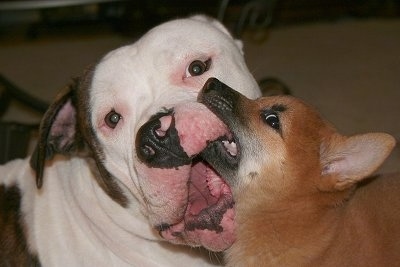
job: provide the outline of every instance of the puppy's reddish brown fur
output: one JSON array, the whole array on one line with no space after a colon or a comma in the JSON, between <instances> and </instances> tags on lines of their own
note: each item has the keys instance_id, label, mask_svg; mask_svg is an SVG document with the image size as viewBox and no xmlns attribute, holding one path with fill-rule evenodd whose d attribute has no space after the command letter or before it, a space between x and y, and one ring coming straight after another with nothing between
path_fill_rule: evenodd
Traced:
<instances>
[{"instance_id":1,"label":"puppy's reddish brown fur","mask_svg":"<svg viewBox=\"0 0 400 267\"><path fill-rule=\"evenodd\" d=\"M368 177L377 169L390 153L395 144L394 137L383 133L370 133L348 137L340 134L310 106L295 98L288 96L267 97L252 101L225 88L212 92L226 103L231 103L221 109L221 105L206 103L222 120L226 121L236 138L239 148L239 160L237 172L232 177L232 173L216 164L216 169L231 175L228 182L232 185L236 204L237 239L233 246L226 252L227 266L333 266L400 266L400 175L396 174L383 176ZM203 92L202 99L213 98L208 92Z\"/></svg>"}]
</instances>

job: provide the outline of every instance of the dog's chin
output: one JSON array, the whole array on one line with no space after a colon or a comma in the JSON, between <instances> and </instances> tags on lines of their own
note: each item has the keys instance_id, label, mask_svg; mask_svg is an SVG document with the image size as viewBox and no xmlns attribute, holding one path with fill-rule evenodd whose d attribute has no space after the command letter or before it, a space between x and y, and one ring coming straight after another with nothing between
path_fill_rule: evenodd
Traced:
<instances>
[{"instance_id":1,"label":"dog's chin","mask_svg":"<svg viewBox=\"0 0 400 267\"><path fill-rule=\"evenodd\" d=\"M234 232L235 223L234 220L235 215L234 202L230 185L230 176L237 169L238 161L238 150L235 142L224 136L219 138L215 141L209 142L208 146L193 160L189 182L189 190L187 206L183 218L177 223L170 225L164 224L159 226L161 236L171 242L181 244L186 244L194 246L200 244L210 250L217 251L222 251L228 248L235 241Z\"/></svg>"},{"instance_id":2,"label":"dog's chin","mask_svg":"<svg viewBox=\"0 0 400 267\"><path fill-rule=\"evenodd\" d=\"M230 187L220 175L205 161L200 157L196 157L193 161L190 175L188 196L186 209L183 217L174 224L164 224L159 226L160 235L165 239L171 242L179 244L185 244L193 246L197 246L201 245L212 251L222 251L230 247L235 240L234 233L234 202Z\"/></svg>"}]
</instances>

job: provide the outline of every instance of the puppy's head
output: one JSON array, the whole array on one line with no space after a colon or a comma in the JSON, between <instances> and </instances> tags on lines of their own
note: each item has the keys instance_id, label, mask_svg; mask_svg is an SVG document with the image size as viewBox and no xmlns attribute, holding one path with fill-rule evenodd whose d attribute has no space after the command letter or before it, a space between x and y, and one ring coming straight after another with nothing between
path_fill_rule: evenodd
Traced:
<instances>
[{"instance_id":1,"label":"puppy's head","mask_svg":"<svg viewBox=\"0 0 400 267\"><path fill-rule=\"evenodd\" d=\"M355 184L375 171L389 154L395 143L394 138L388 134L380 133L370 133L348 137L341 135L311 107L298 99L288 96L277 96L260 98L256 100L250 100L216 79L209 79L199 96L199 101L204 104L226 124L232 133L232 138L228 140L211 142L202 155L228 182L233 188L236 203L241 204L241 198L245 198L251 206L260 201L264 204L280 202L291 203L296 200L308 198L325 192L329 203L320 203L336 205ZM331 197L337 193L338 198Z\"/></svg>"},{"instance_id":2,"label":"puppy's head","mask_svg":"<svg viewBox=\"0 0 400 267\"><path fill-rule=\"evenodd\" d=\"M200 16L171 21L152 29L134 44L125 46L110 52L80 78L75 80L51 106L42 122L39 144L32 158L32 166L36 170L38 187L42 185L45 172L45 162L58 153L68 154L85 151L94 159L100 175L96 177L99 184L110 197L125 207L140 205L142 212L148 217L150 224L163 238L173 242L196 246L201 245L213 250L224 250L233 242L233 205L230 189L198 155L207 146L207 142L225 135L228 129L213 113L196 101L198 92L209 77L217 77L249 97L254 98L260 95L257 84L248 70L244 61L241 43L233 39L225 28L217 21Z\"/></svg>"}]
</instances>

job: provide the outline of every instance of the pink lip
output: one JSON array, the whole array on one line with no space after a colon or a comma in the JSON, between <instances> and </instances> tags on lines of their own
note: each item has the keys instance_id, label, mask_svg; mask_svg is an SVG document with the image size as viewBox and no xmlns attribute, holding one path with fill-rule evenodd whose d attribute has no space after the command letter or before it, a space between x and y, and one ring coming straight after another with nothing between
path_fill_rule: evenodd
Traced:
<instances>
[{"instance_id":1,"label":"pink lip","mask_svg":"<svg viewBox=\"0 0 400 267\"><path fill-rule=\"evenodd\" d=\"M147 184L148 194L152 201L148 208L152 211L153 221L163 238L173 243L186 244L193 246L202 246L215 251L222 251L229 247L234 241L234 203L230 188L220 176L205 162L197 155L205 149L210 141L216 140L222 136L228 136L229 132L225 124L221 121L203 105L199 103L187 103L173 108L173 114L167 114L160 118L160 126L156 131L157 135L164 136L174 120L174 126L178 132L179 142L185 153L193 160L191 165L180 166L179 168L159 168L142 165L140 169Z\"/></svg>"},{"instance_id":2,"label":"pink lip","mask_svg":"<svg viewBox=\"0 0 400 267\"><path fill-rule=\"evenodd\" d=\"M193 174L190 179L188 203L184 216L176 223L172 225L164 226L164 229L160 229L160 235L167 240L174 243L183 243L191 245L196 245L200 244L211 250L218 251L222 251L228 248L234 241L234 203L231 191L228 185L206 164L201 161L193 165L192 170Z\"/></svg>"}]
</instances>

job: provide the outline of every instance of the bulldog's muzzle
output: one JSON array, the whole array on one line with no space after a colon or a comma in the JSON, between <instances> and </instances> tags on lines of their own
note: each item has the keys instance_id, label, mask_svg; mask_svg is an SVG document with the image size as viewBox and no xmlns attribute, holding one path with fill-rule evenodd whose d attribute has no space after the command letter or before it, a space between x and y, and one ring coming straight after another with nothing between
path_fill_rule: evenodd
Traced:
<instances>
[{"instance_id":1,"label":"bulldog's muzzle","mask_svg":"<svg viewBox=\"0 0 400 267\"><path fill-rule=\"evenodd\" d=\"M191 159L184 150L180 143L178 132L175 127L175 120L173 110L171 110L166 113L159 113L155 115L139 129L137 136L135 145L136 145L137 154L140 160L150 167L161 168L171 168L191 164ZM162 127L160 119L166 116L171 116L171 122L167 130L163 131L159 131Z\"/></svg>"}]
</instances>

